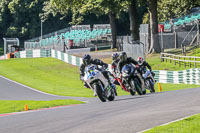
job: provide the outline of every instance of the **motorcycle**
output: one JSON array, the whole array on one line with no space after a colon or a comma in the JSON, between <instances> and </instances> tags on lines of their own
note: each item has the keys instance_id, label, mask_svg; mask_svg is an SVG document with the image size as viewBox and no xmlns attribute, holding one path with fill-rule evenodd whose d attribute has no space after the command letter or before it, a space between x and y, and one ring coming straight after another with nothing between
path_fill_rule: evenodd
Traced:
<instances>
[{"instance_id":1,"label":"motorcycle","mask_svg":"<svg viewBox=\"0 0 200 133\"><path fill-rule=\"evenodd\" d=\"M135 95L136 92L140 95L146 94L146 89L144 87L144 81L143 81L141 76L135 67L131 64L127 64L123 66L122 71L122 82L127 89L129 90L131 95Z\"/></svg>"},{"instance_id":2,"label":"motorcycle","mask_svg":"<svg viewBox=\"0 0 200 133\"><path fill-rule=\"evenodd\" d=\"M122 81L120 77L119 73L115 74L113 74L114 79L113 83L117 84L115 85L120 85L122 89L123 90L127 92L130 92L130 87L129 86L125 86Z\"/></svg>"},{"instance_id":3,"label":"motorcycle","mask_svg":"<svg viewBox=\"0 0 200 133\"><path fill-rule=\"evenodd\" d=\"M146 88L152 93L156 92L155 91L155 87L154 89L155 82L153 74L149 71L146 71L145 75L144 73L143 76L145 80L145 88Z\"/></svg>"},{"instance_id":4,"label":"motorcycle","mask_svg":"<svg viewBox=\"0 0 200 133\"><path fill-rule=\"evenodd\" d=\"M106 100L111 101L113 101L115 98L116 93L116 89L114 85L112 86L110 85L108 81L104 76L102 72L103 72L103 70L99 68L97 67L99 66L94 65L90 65L85 68L85 73L84 80L91 89L96 92L97 95L102 102L106 102Z\"/></svg>"}]
</instances>

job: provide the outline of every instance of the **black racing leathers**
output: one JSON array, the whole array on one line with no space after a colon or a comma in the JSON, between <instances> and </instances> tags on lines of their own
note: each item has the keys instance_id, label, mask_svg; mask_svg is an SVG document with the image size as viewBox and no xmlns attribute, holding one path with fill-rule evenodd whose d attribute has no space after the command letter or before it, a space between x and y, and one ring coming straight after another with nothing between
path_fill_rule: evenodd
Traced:
<instances>
[{"instance_id":1,"label":"black racing leathers","mask_svg":"<svg viewBox=\"0 0 200 133\"><path fill-rule=\"evenodd\" d=\"M99 65L104 67L105 68L109 67L108 66L108 64L107 64L102 61L98 59L91 59L91 60L90 64ZM81 64L80 69L80 78L82 81L82 77L84 76L84 73L86 65L85 64ZM109 78L107 74L108 73L103 72L103 73L105 77L105 78L109 79Z\"/></svg>"},{"instance_id":2,"label":"black racing leathers","mask_svg":"<svg viewBox=\"0 0 200 133\"><path fill-rule=\"evenodd\" d=\"M143 71L141 72L146 73L148 67L149 71L152 71L151 67L145 60L142 65L139 65L140 71Z\"/></svg>"},{"instance_id":3,"label":"black racing leathers","mask_svg":"<svg viewBox=\"0 0 200 133\"><path fill-rule=\"evenodd\" d=\"M122 67L127 64L131 64L131 63L135 65L138 65L138 62L133 59L134 58L128 57L126 61L121 61L118 63L118 67L121 74Z\"/></svg>"}]
</instances>

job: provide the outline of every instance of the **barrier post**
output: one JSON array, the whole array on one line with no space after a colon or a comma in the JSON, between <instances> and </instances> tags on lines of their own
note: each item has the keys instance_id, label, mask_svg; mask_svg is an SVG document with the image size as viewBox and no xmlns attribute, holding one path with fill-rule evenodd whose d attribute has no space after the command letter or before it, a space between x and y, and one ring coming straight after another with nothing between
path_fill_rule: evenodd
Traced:
<instances>
[{"instance_id":1,"label":"barrier post","mask_svg":"<svg viewBox=\"0 0 200 133\"><path fill-rule=\"evenodd\" d=\"M189 66L191 69L191 61L190 63L191 59L189 56Z\"/></svg>"},{"instance_id":2,"label":"barrier post","mask_svg":"<svg viewBox=\"0 0 200 133\"><path fill-rule=\"evenodd\" d=\"M28 106L29 105L25 104L25 109L24 107L25 111L28 111Z\"/></svg>"},{"instance_id":3,"label":"barrier post","mask_svg":"<svg viewBox=\"0 0 200 133\"><path fill-rule=\"evenodd\" d=\"M184 69L186 67L185 58L184 56Z\"/></svg>"},{"instance_id":4,"label":"barrier post","mask_svg":"<svg viewBox=\"0 0 200 133\"><path fill-rule=\"evenodd\" d=\"M160 83L158 83L158 92L162 92L162 88Z\"/></svg>"}]
</instances>

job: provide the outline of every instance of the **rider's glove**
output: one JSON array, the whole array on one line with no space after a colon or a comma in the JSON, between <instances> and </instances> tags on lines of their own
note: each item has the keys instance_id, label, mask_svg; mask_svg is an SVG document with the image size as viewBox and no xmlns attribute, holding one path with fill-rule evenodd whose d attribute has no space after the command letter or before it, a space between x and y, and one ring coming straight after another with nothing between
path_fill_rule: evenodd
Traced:
<instances>
[{"instance_id":1,"label":"rider's glove","mask_svg":"<svg viewBox=\"0 0 200 133\"><path fill-rule=\"evenodd\" d=\"M136 68L139 68L139 66L140 65L136 64Z\"/></svg>"}]
</instances>

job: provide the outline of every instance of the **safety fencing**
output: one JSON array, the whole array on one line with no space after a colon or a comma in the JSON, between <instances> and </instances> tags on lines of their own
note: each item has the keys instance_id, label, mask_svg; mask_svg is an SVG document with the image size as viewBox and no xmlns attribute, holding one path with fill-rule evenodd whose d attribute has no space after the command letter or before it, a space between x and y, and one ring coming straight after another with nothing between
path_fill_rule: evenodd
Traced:
<instances>
[{"instance_id":1,"label":"safety fencing","mask_svg":"<svg viewBox=\"0 0 200 133\"><path fill-rule=\"evenodd\" d=\"M156 70L152 71L155 73L155 80L157 80L157 82L164 83L168 83L181 84L179 83L188 84L195 84L199 85L200 83L200 69L196 68L192 69L191 69L180 71L168 71Z\"/></svg>"},{"instance_id":2,"label":"safety fencing","mask_svg":"<svg viewBox=\"0 0 200 133\"><path fill-rule=\"evenodd\" d=\"M187 67L187 66L191 68L192 67L193 67L197 68L199 65L200 61L200 57L192 56L182 56L173 54L165 53L161 53L161 56L160 57L162 62L166 62L173 63L175 65L179 65L179 67L183 66L186 67Z\"/></svg>"},{"instance_id":3,"label":"safety fencing","mask_svg":"<svg viewBox=\"0 0 200 133\"><path fill-rule=\"evenodd\" d=\"M28 50L22 51L15 53L15 57L18 58L34 58L47 57L51 57L51 50L46 50L38 49L36 50Z\"/></svg>"},{"instance_id":4,"label":"safety fencing","mask_svg":"<svg viewBox=\"0 0 200 133\"><path fill-rule=\"evenodd\" d=\"M165 83L180 84L180 83L187 84L195 84L199 85L200 83L200 70L199 68L195 68L193 69L186 70L180 71L170 71L156 70L152 71L155 73L155 78L157 82L161 83ZM33 50L21 51L17 53L16 52L16 57L19 58L33 58L46 57L50 57L58 59L63 61L69 64L75 65L76 66L80 66L82 63L82 59L79 57L73 56L66 53L61 52L56 50L50 49L52 50ZM109 64L109 69L110 71L111 67Z\"/></svg>"},{"instance_id":5,"label":"safety fencing","mask_svg":"<svg viewBox=\"0 0 200 133\"><path fill-rule=\"evenodd\" d=\"M70 54L65 53L58 51L52 49L51 52L51 57L61 60L69 64L71 64L76 66L80 66L82 63L82 59L78 57L70 55Z\"/></svg>"}]
</instances>

